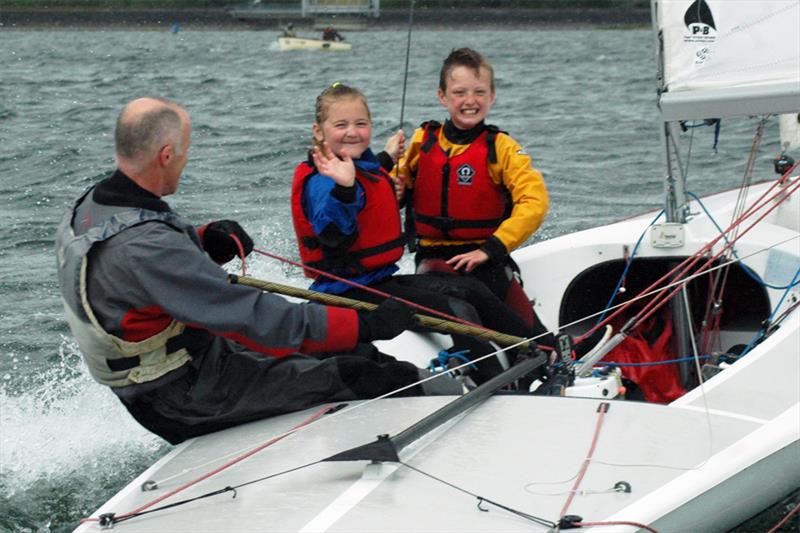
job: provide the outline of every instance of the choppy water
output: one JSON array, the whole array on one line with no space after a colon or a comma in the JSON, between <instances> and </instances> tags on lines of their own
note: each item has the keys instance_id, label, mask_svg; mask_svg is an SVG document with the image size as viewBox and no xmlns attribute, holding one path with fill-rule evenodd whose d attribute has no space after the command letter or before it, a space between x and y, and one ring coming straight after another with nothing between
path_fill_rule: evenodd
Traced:
<instances>
[{"instance_id":1,"label":"choppy water","mask_svg":"<svg viewBox=\"0 0 800 533\"><path fill-rule=\"evenodd\" d=\"M289 213L289 186L294 166L308 145L314 98L326 86L337 79L361 87L369 98L374 121L375 146L380 146L400 118L406 35L402 30L348 34L354 46L352 53L280 53L271 46L275 32L218 32L60 31L22 32L2 30L0 42L0 318L0 531L68 531L170 447L135 424L111 393L88 377L61 314L52 245L54 229L69 200L113 169L113 124L120 107L132 97L155 93L185 103L194 121L193 147L180 192L169 199L174 208L197 223L223 217L237 219L252 233L257 246L285 256L295 253ZM439 64L451 47L470 46L482 51L495 65L499 99L489 118L526 145L546 177L553 209L535 239L551 237L613 220L660 204L661 168L656 119L652 44L650 31L573 30L527 31L418 31L413 36L405 117L406 131L426 118L446 118L435 97ZM702 178L691 187L698 194L737 184L742 174L754 124L744 121L723 123L719 154L713 154L711 129L696 129L691 167ZM256 258L250 267L255 276L299 281L296 270ZM770 124L756 173L771 176L771 159L777 152L777 126ZM781 515L767 516L756 529L768 529Z\"/></svg>"}]
</instances>

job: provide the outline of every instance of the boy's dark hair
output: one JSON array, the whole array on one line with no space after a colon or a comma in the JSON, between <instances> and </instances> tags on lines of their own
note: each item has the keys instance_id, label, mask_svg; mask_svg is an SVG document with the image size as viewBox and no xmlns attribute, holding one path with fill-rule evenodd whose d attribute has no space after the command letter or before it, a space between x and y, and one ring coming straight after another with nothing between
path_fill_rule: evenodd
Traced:
<instances>
[{"instance_id":1,"label":"boy's dark hair","mask_svg":"<svg viewBox=\"0 0 800 533\"><path fill-rule=\"evenodd\" d=\"M444 61L440 73L439 89L446 92L447 78L451 71L458 66L462 66L473 69L476 76L480 76L480 68L483 67L489 72L491 84L491 91L495 90L493 69L489 62L477 51L464 47L466 48L453 49Z\"/></svg>"}]
</instances>

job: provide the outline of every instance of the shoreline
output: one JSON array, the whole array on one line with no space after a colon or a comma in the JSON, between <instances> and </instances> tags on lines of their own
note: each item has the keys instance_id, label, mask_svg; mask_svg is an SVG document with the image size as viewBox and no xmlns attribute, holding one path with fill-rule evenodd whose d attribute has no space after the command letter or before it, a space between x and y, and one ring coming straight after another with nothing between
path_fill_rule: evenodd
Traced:
<instances>
[{"instance_id":1,"label":"shoreline","mask_svg":"<svg viewBox=\"0 0 800 533\"><path fill-rule=\"evenodd\" d=\"M408 10L383 9L380 18L362 18L345 16L321 18L303 18L292 12L273 13L265 11L257 13L257 18L236 18L225 8L149 9L122 9L100 8L71 9L45 8L17 8L0 10L0 30L81 29L111 29L156 30L171 29L174 23L183 29L248 31L253 30L278 29L290 21L300 30L310 30L329 25L348 31L389 29L394 30L408 28ZM413 25L418 28L433 29L456 29L460 28L493 29L500 27L512 29L534 28L623 28L648 26L650 22L649 9L613 9L581 8L563 9L453 8L415 10Z\"/></svg>"}]
</instances>

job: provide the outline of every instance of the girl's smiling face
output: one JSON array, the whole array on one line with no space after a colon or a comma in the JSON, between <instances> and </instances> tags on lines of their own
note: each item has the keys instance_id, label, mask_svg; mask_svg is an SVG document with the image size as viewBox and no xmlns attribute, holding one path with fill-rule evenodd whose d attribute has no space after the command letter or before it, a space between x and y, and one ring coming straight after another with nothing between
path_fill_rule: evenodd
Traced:
<instances>
[{"instance_id":1,"label":"girl's smiling face","mask_svg":"<svg viewBox=\"0 0 800 533\"><path fill-rule=\"evenodd\" d=\"M313 136L319 142L325 141L334 153L340 157L345 154L354 159L358 159L368 149L371 138L371 119L366 105L360 97L353 96L341 98L326 105L326 116L322 124L315 123L312 127Z\"/></svg>"},{"instance_id":2,"label":"girl's smiling face","mask_svg":"<svg viewBox=\"0 0 800 533\"><path fill-rule=\"evenodd\" d=\"M492 87L491 72L483 66L478 71L466 66L455 66L448 74L446 80L446 90L438 89L438 95L441 103L447 110L454 125L460 129L467 130L477 125L484 120L495 100L495 92Z\"/></svg>"}]
</instances>

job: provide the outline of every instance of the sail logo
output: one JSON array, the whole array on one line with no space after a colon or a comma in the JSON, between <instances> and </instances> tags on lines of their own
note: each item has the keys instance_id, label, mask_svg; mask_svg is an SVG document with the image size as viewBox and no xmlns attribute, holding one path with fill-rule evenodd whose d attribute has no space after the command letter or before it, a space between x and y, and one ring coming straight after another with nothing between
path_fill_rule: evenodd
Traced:
<instances>
[{"instance_id":1,"label":"sail logo","mask_svg":"<svg viewBox=\"0 0 800 533\"><path fill-rule=\"evenodd\" d=\"M457 184L467 186L472 185L473 181L473 177L475 174L475 170L470 165L465 163L458 167L456 172L457 176Z\"/></svg>"},{"instance_id":2,"label":"sail logo","mask_svg":"<svg viewBox=\"0 0 800 533\"><path fill-rule=\"evenodd\" d=\"M688 8L684 15L684 20L688 33L684 35L684 42L691 43L702 43L706 44L715 42L717 33L715 19L709 6L705 0L695 0Z\"/></svg>"}]
</instances>

